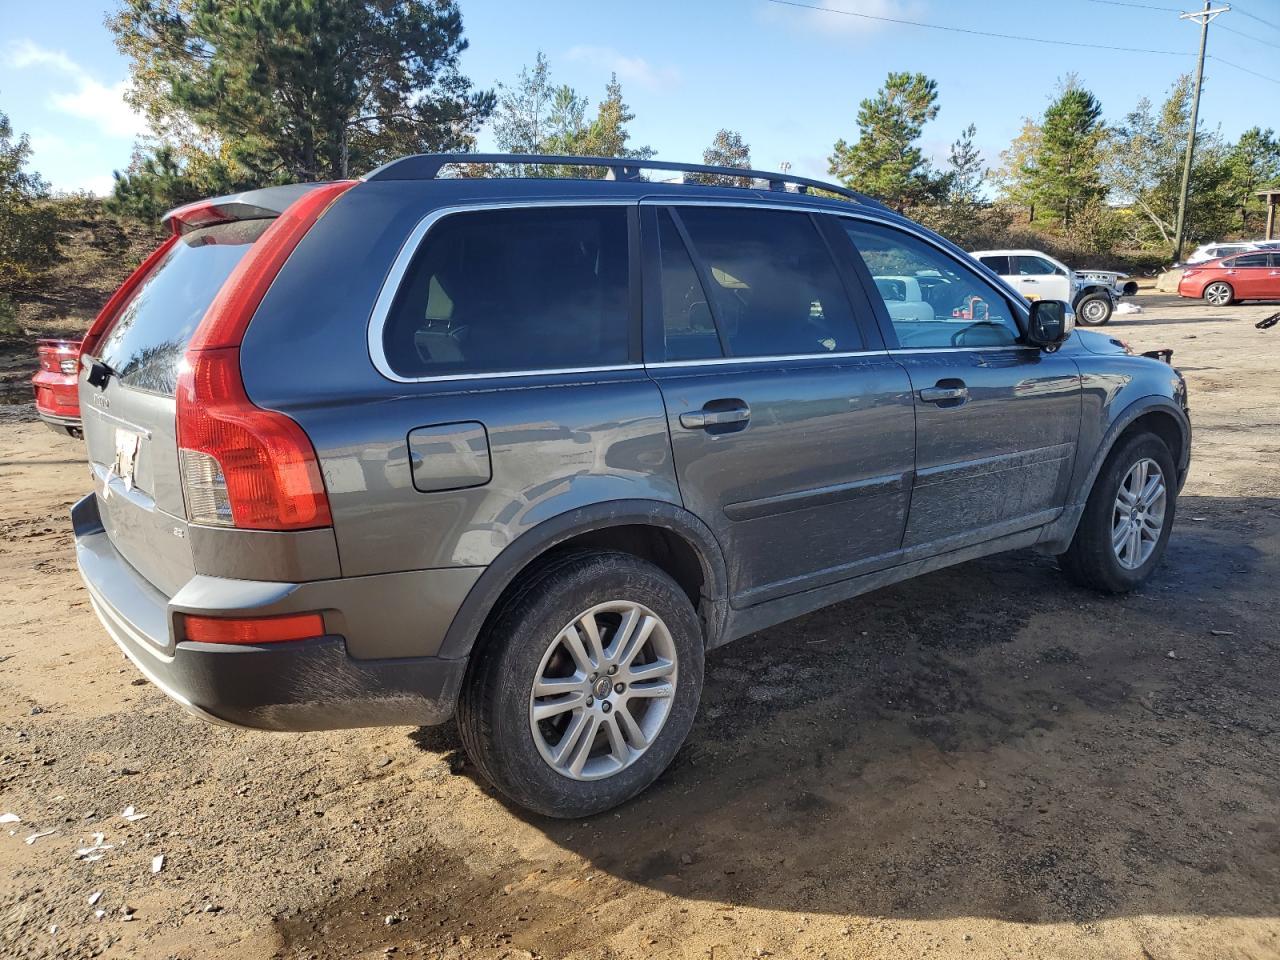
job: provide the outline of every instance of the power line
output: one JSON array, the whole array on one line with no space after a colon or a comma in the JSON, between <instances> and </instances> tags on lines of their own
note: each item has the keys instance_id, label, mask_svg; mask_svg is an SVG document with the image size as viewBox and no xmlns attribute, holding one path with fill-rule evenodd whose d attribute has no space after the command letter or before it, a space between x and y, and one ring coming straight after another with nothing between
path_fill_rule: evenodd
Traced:
<instances>
[{"instance_id":1,"label":"power line","mask_svg":"<svg viewBox=\"0 0 1280 960\"><path fill-rule=\"evenodd\" d=\"M1189 56L1186 51L1165 50L1116 46L997 33L989 31L926 23L913 20L843 10L790 0L768 0L773 4L847 16L863 19L975 36L1071 47L1096 49L1116 52L1139 53L1179 56Z\"/></svg>"},{"instance_id":2,"label":"power line","mask_svg":"<svg viewBox=\"0 0 1280 960\"><path fill-rule=\"evenodd\" d=\"M1213 60L1263 80L1280 85L1280 79L1275 78L1252 70L1212 54L1208 54L1207 59Z\"/></svg>"},{"instance_id":3,"label":"power line","mask_svg":"<svg viewBox=\"0 0 1280 960\"><path fill-rule=\"evenodd\" d=\"M1237 35L1263 45L1280 49L1280 44L1258 38L1242 31L1236 30L1223 24L1219 24L1218 29ZM1095 0L1095 2L1100 2L1100 0Z\"/></svg>"},{"instance_id":4,"label":"power line","mask_svg":"<svg viewBox=\"0 0 1280 960\"><path fill-rule=\"evenodd\" d=\"M1185 51L1125 47L997 33L953 26L940 25L905 19L843 10L792 0L768 0L777 5L817 11L869 20L982 37L1119 52L1142 53L1185 57L1193 55ZM1257 72L1211 53L1207 58L1267 81L1280 84L1280 80ZM1104 2L1120 5L1120 0L1092 0L1092 2ZM1174 10L1174 8L1157 8Z\"/></svg>"},{"instance_id":5,"label":"power line","mask_svg":"<svg viewBox=\"0 0 1280 960\"><path fill-rule=\"evenodd\" d=\"M1126 0L1088 0L1091 2L1108 5L1145 9L1164 12L1181 12L1179 8L1132 2L1126 2Z\"/></svg>"},{"instance_id":6,"label":"power line","mask_svg":"<svg viewBox=\"0 0 1280 960\"><path fill-rule=\"evenodd\" d=\"M1280 30L1280 25L1256 16L1243 9L1241 9L1237 3L1233 9L1237 12L1246 17L1254 20L1276 30Z\"/></svg>"}]
</instances>

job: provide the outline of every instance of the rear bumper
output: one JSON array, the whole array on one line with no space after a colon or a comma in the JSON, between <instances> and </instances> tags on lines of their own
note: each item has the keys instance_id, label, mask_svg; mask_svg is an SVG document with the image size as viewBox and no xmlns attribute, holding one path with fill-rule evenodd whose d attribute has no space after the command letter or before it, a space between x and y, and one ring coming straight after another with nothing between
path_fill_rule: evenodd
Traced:
<instances>
[{"instance_id":1,"label":"rear bumper","mask_svg":"<svg viewBox=\"0 0 1280 960\"><path fill-rule=\"evenodd\" d=\"M72 511L78 565L95 611L112 639L147 678L190 712L213 722L261 729L299 731L387 725L427 725L445 722L452 716L466 667L466 660L423 657L365 660L350 657L344 637L334 634L309 640L248 646L173 641L176 612L167 598L136 573L113 547L100 522L94 495L77 502ZM249 599L267 585L253 581L239 581ZM194 612L185 603L182 612Z\"/></svg>"},{"instance_id":2,"label":"rear bumper","mask_svg":"<svg viewBox=\"0 0 1280 960\"><path fill-rule=\"evenodd\" d=\"M41 419L56 431L81 436L81 426L77 382L74 376L41 370L33 376L32 382L37 412Z\"/></svg>"}]
</instances>

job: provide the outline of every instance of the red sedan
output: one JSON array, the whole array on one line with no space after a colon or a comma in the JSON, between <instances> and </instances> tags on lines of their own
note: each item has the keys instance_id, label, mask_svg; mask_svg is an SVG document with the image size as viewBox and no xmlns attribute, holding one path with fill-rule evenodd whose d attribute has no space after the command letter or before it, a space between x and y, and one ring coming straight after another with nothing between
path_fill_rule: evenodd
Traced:
<instances>
[{"instance_id":1,"label":"red sedan","mask_svg":"<svg viewBox=\"0 0 1280 960\"><path fill-rule=\"evenodd\" d=\"M61 340L43 339L36 342L40 370L32 377L37 411L41 419L54 429L77 437L81 435L81 424L78 397L78 359L80 344L79 340Z\"/></svg>"},{"instance_id":2,"label":"red sedan","mask_svg":"<svg viewBox=\"0 0 1280 960\"><path fill-rule=\"evenodd\" d=\"M1280 251L1255 251L1222 258L1185 269L1179 282L1178 293L1182 297L1201 298L1215 306L1225 306L1240 300L1280 300Z\"/></svg>"}]
</instances>

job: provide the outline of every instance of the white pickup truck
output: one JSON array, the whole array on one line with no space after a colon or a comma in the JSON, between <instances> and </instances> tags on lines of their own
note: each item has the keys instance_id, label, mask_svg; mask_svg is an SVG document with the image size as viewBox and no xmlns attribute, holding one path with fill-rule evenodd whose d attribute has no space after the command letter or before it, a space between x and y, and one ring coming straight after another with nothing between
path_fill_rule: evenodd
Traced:
<instances>
[{"instance_id":1,"label":"white pickup truck","mask_svg":"<svg viewBox=\"0 0 1280 960\"><path fill-rule=\"evenodd\" d=\"M1043 299L1062 300L1071 303L1080 322L1087 325L1103 325L1111 318L1115 303L1120 297L1136 293L1138 285L1119 272L1090 270L1074 271L1044 252L1030 249L972 251L971 255L999 275L1030 300Z\"/></svg>"}]
</instances>

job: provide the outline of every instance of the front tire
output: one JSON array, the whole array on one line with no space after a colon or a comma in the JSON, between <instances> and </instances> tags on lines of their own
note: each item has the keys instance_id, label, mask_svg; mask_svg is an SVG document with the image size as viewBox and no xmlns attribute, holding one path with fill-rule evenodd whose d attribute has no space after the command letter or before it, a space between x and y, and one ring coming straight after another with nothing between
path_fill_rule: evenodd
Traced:
<instances>
[{"instance_id":1,"label":"front tire","mask_svg":"<svg viewBox=\"0 0 1280 960\"><path fill-rule=\"evenodd\" d=\"M588 817L620 804L649 786L671 762L688 734L698 707L703 676L703 642L699 621L686 593L660 569L632 555L610 551L568 552L533 571L503 603L474 654L458 705L459 730L465 749L482 774L515 803L547 816L566 818Z\"/></svg>"},{"instance_id":2,"label":"front tire","mask_svg":"<svg viewBox=\"0 0 1280 960\"><path fill-rule=\"evenodd\" d=\"M1162 439L1152 433L1137 433L1121 441L1109 455L1097 477L1069 549L1058 557L1060 569L1076 584L1109 593L1129 592L1149 578L1164 554L1174 521L1176 501L1176 470L1172 455Z\"/></svg>"},{"instance_id":3,"label":"front tire","mask_svg":"<svg viewBox=\"0 0 1280 960\"><path fill-rule=\"evenodd\" d=\"M1095 293L1086 296L1081 299L1076 307L1076 314L1081 323L1088 326L1098 326L1106 324L1111 318L1113 311L1113 302L1108 295L1101 293Z\"/></svg>"},{"instance_id":4,"label":"front tire","mask_svg":"<svg viewBox=\"0 0 1280 960\"><path fill-rule=\"evenodd\" d=\"M1229 283L1218 281L1206 286L1203 293L1204 300L1212 306L1230 306L1234 299L1234 292Z\"/></svg>"}]
</instances>

